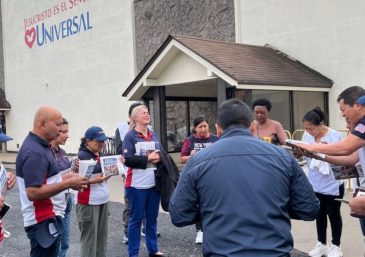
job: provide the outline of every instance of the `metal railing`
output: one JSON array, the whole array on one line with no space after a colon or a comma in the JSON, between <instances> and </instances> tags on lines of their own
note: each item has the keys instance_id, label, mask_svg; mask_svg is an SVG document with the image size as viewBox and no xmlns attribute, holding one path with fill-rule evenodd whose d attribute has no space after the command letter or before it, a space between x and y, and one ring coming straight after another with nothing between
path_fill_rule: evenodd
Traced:
<instances>
[{"instance_id":1,"label":"metal railing","mask_svg":"<svg viewBox=\"0 0 365 257\"><path fill-rule=\"evenodd\" d=\"M114 137L112 137L105 141L105 146L103 150L103 152L104 154L109 156L112 155L117 155L117 151L116 151L117 146L116 146Z\"/></svg>"}]
</instances>

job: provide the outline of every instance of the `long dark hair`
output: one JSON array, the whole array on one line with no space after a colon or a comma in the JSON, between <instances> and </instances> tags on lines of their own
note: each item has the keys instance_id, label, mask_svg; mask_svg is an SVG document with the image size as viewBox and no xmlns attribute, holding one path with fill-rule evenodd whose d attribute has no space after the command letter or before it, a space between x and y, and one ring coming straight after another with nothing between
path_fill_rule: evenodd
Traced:
<instances>
[{"instance_id":1,"label":"long dark hair","mask_svg":"<svg viewBox=\"0 0 365 257\"><path fill-rule=\"evenodd\" d=\"M79 148L79 152L80 151L86 147L86 139L87 138L83 137L79 140L81 140Z\"/></svg>"}]
</instances>

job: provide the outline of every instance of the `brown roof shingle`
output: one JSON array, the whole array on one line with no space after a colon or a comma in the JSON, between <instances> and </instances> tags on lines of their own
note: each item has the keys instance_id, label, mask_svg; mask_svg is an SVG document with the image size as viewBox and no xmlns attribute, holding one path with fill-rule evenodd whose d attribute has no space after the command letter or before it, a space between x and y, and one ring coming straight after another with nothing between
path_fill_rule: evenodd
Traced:
<instances>
[{"instance_id":1,"label":"brown roof shingle","mask_svg":"<svg viewBox=\"0 0 365 257\"><path fill-rule=\"evenodd\" d=\"M210 63L240 84L257 85L261 85L311 87L329 88L333 85L333 81L305 65L299 61L292 58L278 50L274 49L269 46L261 46L235 43L184 36L177 36L169 35L169 36L124 92L122 96L127 96L132 89L169 43L174 39Z\"/></svg>"},{"instance_id":2,"label":"brown roof shingle","mask_svg":"<svg viewBox=\"0 0 365 257\"><path fill-rule=\"evenodd\" d=\"M196 38L192 37L178 36L171 36L176 40L203 58L234 79L240 84L277 85L316 87L331 87L334 82L300 62L291 58L279 51L268 46L262 46L242 44Z\"/></svg>"}]
</instances>

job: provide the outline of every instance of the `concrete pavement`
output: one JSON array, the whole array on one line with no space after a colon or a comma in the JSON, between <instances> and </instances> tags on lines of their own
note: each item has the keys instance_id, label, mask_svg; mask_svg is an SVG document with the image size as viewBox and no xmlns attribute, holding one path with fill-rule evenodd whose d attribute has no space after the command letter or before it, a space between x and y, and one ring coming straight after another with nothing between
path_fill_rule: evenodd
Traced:
<instances>
[{"instance_id":1,"label":"concrete pavement","mask_svg":"<svg viewBox=\"0 0 365 257\"><path fill-rule=\"evenodd\" d=\"M194 244L195 232L193 226L185 228L177 228L173 226L167 213L162 212L159 216L159 226L162 236L159 240L160 248L171 256L201 256L201 246ZM20 257L25 256L28 252L28 241L22 227L22 221L20 213L20 206L19 199L16 189L8 192L7 200L13 205L10 215L5 221L5 227L12 232L11 238L7 240L0 250L0 257ZM110 232L109 235L110 240L109 245L108 256L126 256L126 246L121 243L122 236L121 213L123 209L123 191L121 177L117 176L110 179L110 185L111 215L109 227ZM358 220L349 215L350 211L347 204L342 204L343 229L341 246L344 256L359 257L364 255L363 239ZM294 247L299 250L305 252L309 252L316 243L316 235L315 222L293 221L292 222L292 232L295 244ZM75 216L73 220L72 240L70 254L69 256L78 256L79 251L78 240L79 235ZM0 160L10 169L15 167L15 161L16 153L0 153ZM145 256L145 247L141 245L141 256ZM292 256L307 256L302 253L296 252ZM347 191L345 198L349 199L352 195ZM331 239L330 232L327 237ZM11 221L8 220L11 216Z\"/></svg>"}]
</instances>

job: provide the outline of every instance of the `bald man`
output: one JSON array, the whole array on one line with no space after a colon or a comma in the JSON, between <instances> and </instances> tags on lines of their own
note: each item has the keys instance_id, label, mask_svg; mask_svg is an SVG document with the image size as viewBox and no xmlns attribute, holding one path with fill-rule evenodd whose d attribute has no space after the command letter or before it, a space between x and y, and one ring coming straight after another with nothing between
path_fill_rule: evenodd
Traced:
<instances>
[{"instance_id":1,"label":"bald man","mask_svg":"<svg viewBox=\"0 0 365 257\"><path fill-rule=\"evenodd\" d=\"M66 205L65 198L63 191L69 188L78 189L87 184L87 179L78 176L77 174L71 173L61 176L55 155L49 143L60 135L59 128L62 122L62 116L60 112L54 108L49 106L43 106L36 111L32 130L25 139L19 151L16 161L16 173L18 184L25 230L30 241L31 250L30 257L53 257L58 255L60 240L60 235L62 232L62 221L61 219L64 215Z\"/></svg>"}]
</instances>

